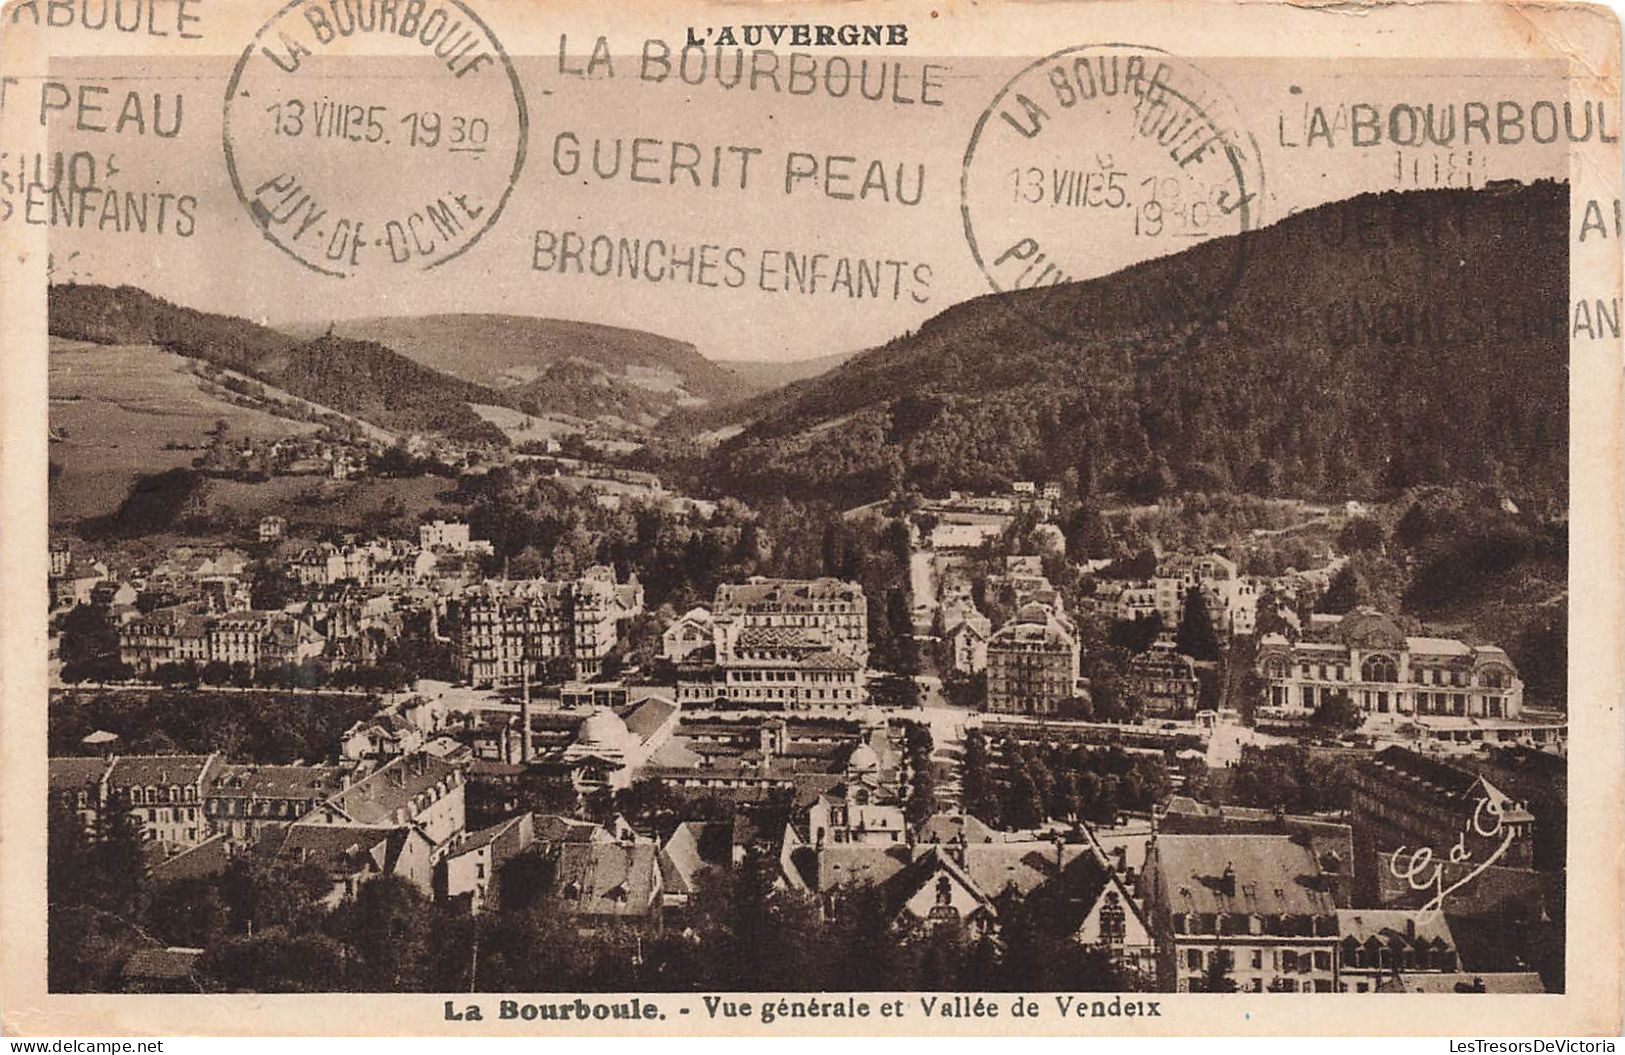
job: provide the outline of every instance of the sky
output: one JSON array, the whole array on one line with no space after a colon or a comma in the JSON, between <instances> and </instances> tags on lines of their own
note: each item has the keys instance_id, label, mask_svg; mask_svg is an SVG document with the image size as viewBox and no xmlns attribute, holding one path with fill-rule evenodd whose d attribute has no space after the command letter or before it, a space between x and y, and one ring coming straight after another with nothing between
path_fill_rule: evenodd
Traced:
<instances>
[{"instance_id":1,"label":"sky","mask_svg":"<svg viewBox=\"0 0 1625 1055\"><path fill-rule=\"evenodd\" d=\"M1153 236L1144 196L1161 187L1159 206L1206 196L1205 207L1245 183L1247 226L1263 226L1291 212L1369 190L1563 175L1561 146L1408 149L1351 143L1349 108L1362 103L1386 118L1397 103L1434 107L1439 121L1471 100L1562 100L1560 84L1545 68L1442 61L1432 64L1204 57L1197 66L1176 59L1170 81L1239 157L1180 165L1165 149L1129 131L1136 114L1119 104L1061 106L1041 74L1017 77L1028 61L1011 57L931 59L910 48L870 59L904 75L888 88L914 103L719 87L713 69L699 85L641 79L636 54L614 56L614 74L590 79L561 72L558 56L520 58L514 65L530 117L526 162L499 218L464 254L429 271L376 263L340 279L311 271L262 237L231 185L223 155L221 103L233 61L219 56L144 63L135 83L130 60L94 57L57 60L51 76L72 91L87 83L107 87L113 109L132 82L149 108L152 95L184 97L182 128L175 138L85 130L71 103L46 115L53 150L87 150L118 168L103 184L121 191L194 195L195 227L189 237L61 225L51 232L58 280L135 284L184 305L281 325L389 314L488 312L582 320L640 329L691 342L711 359L782 360L859 350L899 336L947 307L993 289L971 243L1004 285L1019 278L1024 244L1036 246L1071 279L1103 274L1240 227L1237 214L1220 214L1182 238L1168 225ZM306 153L273 138L264 93L243 109L236 153L244 170L293 169L339 210L388 212L439 187L467 187L495 202L519 132L501 77L487 78L483 94L429 72L418 78L375 71L351 80L308 76L291 94L377 104L398 134L406 113L459 108L489 114L501 147L474 163L435 153L316 144ZM589 239L717 247L716 286L560 271L552 254L567 232ZM1048 112L1043 132L1028 140L999 111L1026 121L1015 99L1023 92ZM723 158L714 186L706 164L701 188L670 166L674 141L682 160ZM808 268L821 253L819 292L785 291L791 256ZM595 141L609 159L619 141L623 171L606 180L589 172ZM1080 204L1051 205L1060 172L1077 172ZM635 138L645 159L646 183L626 178ZM1124 207L1107 208L1109 171L1119 172ZM33 85L11 88L7 106L34 106ZM840 267L873 283L831 288ZM884 186L853 197L873 165ZM738 186L740 152L751 152L745 187ZM967 167L967 149L984 113L988 116ZM788 168L818 170L785 186ZM1318 111L1328 132L1308 143Z\"/></svg>"}]
</instances>

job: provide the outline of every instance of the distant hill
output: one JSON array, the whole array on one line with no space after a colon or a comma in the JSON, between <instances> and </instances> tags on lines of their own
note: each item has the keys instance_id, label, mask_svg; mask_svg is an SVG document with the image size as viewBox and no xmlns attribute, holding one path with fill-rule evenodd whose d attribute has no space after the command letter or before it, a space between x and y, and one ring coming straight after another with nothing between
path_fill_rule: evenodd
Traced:
<instances>
[{"instance_id":1,"label":"distant hill","mask_svg":"<svg viewBox=\"0 0 1625 1055\"><path fill-rule=\"evenodd\" d=\"M396 432L436 433L458 439L505 443L502 433L477 415L470 404L505 404L505 397L493 390L432 370L376 342L324 336L306 341L240 318L201 312L177 306L137 288L74 284L52 286L49 295L49 332L55 336L107 345L154 345L183 356L207 361L253 376L293 394Z\"/></svg>"},{"instance_id":2,"label":"distant hill","mask_svg":"<svg viewBox=\"0 0 1625 1055\"><path fill-rule=\"evenodd\" d=\"M1356 497L1427 482L1492 481L1512 493L1560 503L1567 497L1567 186L1542 184L1365 195L1305 211L1260 230L1209 242L1087 282L974 299L949 308L913 332L856 356L828 373L746 401L706 424L719 429L725 416L738 432L709 452L697 477L718 490L746 495L817 495L858 505L906 482L929 492L1078 474L1093 487L1147 500L1180 490ZM1217 317L1173 318L1160 291L1182 286L1226 291Z\"/></svg>"},{"instance_id":3,"label":"distant hill","mask_svg":"<svg viewBox=\"0 0 1625 1055\"><path fill-rule=\"evenodd\" d=\"M612 419L648 427L679 407L715 406L762 391L765 385L700 355L693 345L648 332L589 323L498 314L441 314L411 317L385 317L336 321L335 335L385 345L423 365L462 379L503 391L509 405L536 415L558 414L587 419Z\"/></svg>"},{"instance_id":4,"label":"distant hill","mask_svg":"<svg viewBox=\"0 0 1625 1055\"><path fill-rule=\"evenodd\" d=\"M788 361L748 360L727 360L720 364L763 390L778 388L799 381L816 377L835 368L852 357L856 352L842 352L832 354Z\"/></svg>"}]
</instances>

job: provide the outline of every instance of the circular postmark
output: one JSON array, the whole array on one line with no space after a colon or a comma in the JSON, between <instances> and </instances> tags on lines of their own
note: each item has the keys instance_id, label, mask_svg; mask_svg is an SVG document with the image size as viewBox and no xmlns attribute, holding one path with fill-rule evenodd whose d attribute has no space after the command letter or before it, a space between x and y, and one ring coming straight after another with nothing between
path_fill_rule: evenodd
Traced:
<instances>
[{"instance_id":1,"label":"circular postmark","mask_svg":"<svg viewBox=\"0 0 1625 1055\"><path fill-rule=\"evenodd\" d=\"M526 161L529 118L524 95L511 60L485 22L461 0L291 0L262 27L244 50L229 81L224 101L223 148L234 192L266 239L297 261L322 274L344 277L365 271L436 268L464 253L496 223Z\"/></svg>"},{"instance_id":2,"label":"circular postmark","mask_svg":"<svg viewBox=\"0 0 1625 1055\"><path fill-rule=\"evenodd\" d=\"M1188 332L1209 325L1223 312L1244 271L1245 238L1236 237L1257 226L1263 191L1258 149L1228 97L1196 67L1157 48L1113 43L1066 48L1025 67L1002 88L978 120L965 153L961 183L962 219L971 254L990 285L1039 328L1068 341L1103 332ZM1110 282L1086 281L1119 272Z\"/></svg>"}]
</instances>

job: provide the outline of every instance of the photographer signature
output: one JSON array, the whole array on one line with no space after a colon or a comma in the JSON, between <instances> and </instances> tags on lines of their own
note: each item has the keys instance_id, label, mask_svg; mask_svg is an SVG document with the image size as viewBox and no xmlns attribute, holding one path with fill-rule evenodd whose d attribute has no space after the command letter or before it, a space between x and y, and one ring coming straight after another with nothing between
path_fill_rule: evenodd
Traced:
<instances>
[{"instance_id":1,"label":"photographer signature","mask_svg":"<svg viewBox=\"0 0 1625 1055\"><path fill-rule=\"evenodd\" d=\"M1434 890L1435 894L1420 908L1422 913L1431 915L1441 910L1445 897L1470 882L1490 867L1505 854L1517 835L1516 829L1507 828L1504 822L1502 804L1485 796L1478 799L1470 823L1463 828L1447 854L1450 864L1467 864L1474 856L1465 843L1470 832L1486 839L1501 837L1501 841L1491 853L1455 883L1445 886L1445 861L1436 859L1432 848L1424 846L1410 852L1403 866L1400 860L1409 848L1402 846L1393 852L1389 860L1389 869L1392 875L1403 880L1415 891Z\"/></svg>"}]
</instances>

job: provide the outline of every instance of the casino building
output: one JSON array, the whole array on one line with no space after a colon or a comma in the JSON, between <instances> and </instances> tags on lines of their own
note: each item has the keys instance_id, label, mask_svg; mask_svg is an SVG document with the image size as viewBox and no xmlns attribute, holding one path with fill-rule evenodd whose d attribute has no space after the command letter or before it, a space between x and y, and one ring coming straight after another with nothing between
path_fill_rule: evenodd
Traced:
<instances>
[{"instance_id":1,"label":"casino building","mask_svg":"<svg viewBox=\"0 0 1625 1055\"><path fill-rule=\"evenodd\" d=\"M1485 719L1514 719L1523 711L1523 683L1506 651L1496 646L1473 646L1455 639L1404 635L1391 617L1364 606L1336 620L1317 619L1315 633L1293 643L1281 634L1265 634L1259 643L1256 668L1268 684L1266 715L1283 718L1306 717L1335 693L1345 693L1373 721L1395 721L1412 716L1448 716Z\"/></svg>"}]
</instances>

